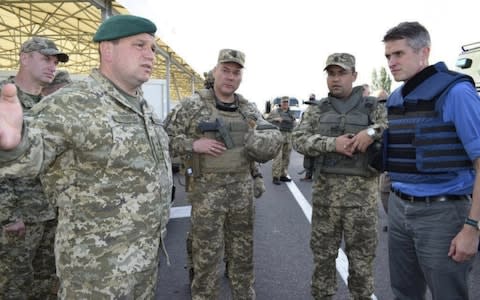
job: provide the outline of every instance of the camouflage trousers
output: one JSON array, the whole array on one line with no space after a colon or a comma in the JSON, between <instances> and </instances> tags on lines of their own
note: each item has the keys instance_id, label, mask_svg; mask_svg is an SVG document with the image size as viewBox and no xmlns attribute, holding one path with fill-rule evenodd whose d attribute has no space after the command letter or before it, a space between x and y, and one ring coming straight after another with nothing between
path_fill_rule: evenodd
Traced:
<instances>
[{"instance_id":1,"label":"camouflage trousers","mask_svg":"<svg viewBox=\"0 0 480 300\"><path fill-rule=\"evenodd\" d=\"M122 275L92 281L84 280L85 276L73 276L66 278L62 278L59 295L59 299L66 300L112 300L116 299L129 300L150 300L155 299L155 294L157 281L158 269L154 269L121 276Z\"/></svg>"},{"instance_id":2,"label":"camouflage trousers","mask_svg":"<svg viewBox=\"0 0 480 300\"><path fill-rule=\"evenodd\" d=\"M229 280L232 291L233 300L248 299L256 299L253 285L254 281L253 250L253 231L254 215L253 192L251 181L240 181L221 186L216 186L213 190L208 183L196 184L195 191L189 194L189 199L192 205L192 213L191 218L192 226L191 230L192 244L192 259L194 274L191 286L192 300L210 300L219 298L219 266L224 248L228 259Z\"/></svg>"},{"instance_id":3,"label":"camouflage trousers","mask_svg":"<svg viewBox=\"0 0 480 300\"><path fill-rule=\"evenodd\" d=\"M312 296L317 300L331 299L337 290L336 259L343 235L345 243L345 253L348 258L349 266L348 288L352 299L361 300L371 299L371 295L374 291L373 278L373 265L377 241L377 212L375 203L360 207L337 207L316 205L313 198L312 233L310 245L313 253L314 261L314 271L312 279Z\"/></svg>"},{"instance_id":4,"label":"camouflage trousers","mask_svg":"<svg viewBox=\"0 0 480 300\"><path fill-rule=\"evenodd\" d=\"M0 299L56 299L56 294L58 283L58 279L56 275L54 251L54 240L57 221L55 219L43 222L25 224L26 228L26 233L24 237L2 233L0 245Z\"/></svg>"},{"instance_id":5,"label":"camouflage trousers","mask_svg":"<svg viewBox=\"0 0 480 300\"><path fill-rule=\"evenodd\" d=\"M290 157L292 149L291 132L281 131L284 138L284 143L283 143L277 156L273 159L272 166L272 177L276 177L278 178L282 176L287 176L288 172L288 169L290 161Z\"/></svg>"},{"instance_id":6,"label":"camouflage trousers","mask_svg":"<svg viewBox=\"0 0 480 300\"><path fill-rule=\"evenodd\" d=\"M187 231L186 243L187 263L187 268L190 272L190 268L193 272L192 243L192 235L190 230L188 233ZM231 249L230 245L226 244L224 246L223 260L225 264L226 270L227 273L228 257L232 255L231 253ZM224 243L229 243L227 242L231 240L227 237L224 238ZM225 235L229 234L229 230L225 229L224 230Z\"/></svg>"}]
</instances>

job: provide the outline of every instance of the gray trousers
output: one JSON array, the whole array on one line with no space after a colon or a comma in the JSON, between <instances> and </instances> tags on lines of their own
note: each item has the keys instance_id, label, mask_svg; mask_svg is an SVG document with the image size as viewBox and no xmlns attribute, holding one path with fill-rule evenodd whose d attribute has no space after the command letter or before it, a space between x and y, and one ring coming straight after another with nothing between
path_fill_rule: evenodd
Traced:
<instances>
[{"instance_id":1,"label":"gray trousers","mask_svg":"<svg viewBox=\"0 0 480 300\"><path fill-rule=\"evenodd\" d=\"M390 279L394 299L403 300L424 300L427 286L431 292L433 300L464 300L469 298L468 287L468 276L472 264L472 260L462 263L457 263L447 255L452 240L463 227L471 202L467 200L459 200L440 202L410 202L401 199L394 194L390 192L388 207L389 224L388 229Z\"/></svg>"}]
</instances>

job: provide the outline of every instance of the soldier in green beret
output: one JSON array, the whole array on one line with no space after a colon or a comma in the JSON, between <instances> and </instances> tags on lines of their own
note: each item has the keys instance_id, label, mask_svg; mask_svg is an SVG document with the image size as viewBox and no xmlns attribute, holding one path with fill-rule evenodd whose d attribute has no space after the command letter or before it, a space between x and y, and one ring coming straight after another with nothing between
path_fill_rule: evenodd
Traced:
<instances>
[{"instance_id":1,"label":"soldier in green beret","mask_svg":"<svg viewBox=\"0 0 480 300\"><path fill-rule=\"evenodd\" d=\"M31 119L24 125L15 87L5 84L0 97L0 177L39 176L46 193L58 209L58 224L55 243L56 265L60 283L59 299L154 299L157 281L159 254L166 232L172 186L171 162L168 151L168 137L162 127L161 122L143 96L141 85L149 79L154 66L156 45L154 35L156 27L150 20L130 15L112 16L101 24L93 39L99 44L100 66L92 71L88 79L70 84L36 104L30 111Z\"/></svg>"},{"instance_id":2,"label":"soldier in green beret","mask_svg":"<svg viewBox=\"0 0 480 300\"><path fill-rule=\"evenodd\" d=\"M11 179L1 178L0 183L0 221L1 225L0 236L0 299L25 299L29 298L42 299L47 299L55 296L50 293L58 284L55 273L55 260L53 247L56 228L56 217L54 208L47 200L42 188L39 178L19 178ZM18 97L26 116L32 107L42 99L44 90L54 79L54 75L59 62L68 62L69 56L58 49L54 42L46 38L35 36L24 42L21 47L19 57L19 69L17 74L0 83L0 87L7 83L14 83L18 91Z\"/></svg>"}]
</instances>

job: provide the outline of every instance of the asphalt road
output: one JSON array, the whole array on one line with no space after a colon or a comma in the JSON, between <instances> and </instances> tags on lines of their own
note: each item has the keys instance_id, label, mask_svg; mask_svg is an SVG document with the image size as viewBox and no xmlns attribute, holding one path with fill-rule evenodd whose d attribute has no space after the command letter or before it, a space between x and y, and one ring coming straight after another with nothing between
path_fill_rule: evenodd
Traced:
<instances>
[{"instance_id":1,"label":"asphalt road","mask_svg":"<svg viewBox=\"0 0 480 300\"><path fill-rule=\"evenodd\" d=\"M267 191L256 203L254 254L256 279L255 288L258 300L294 300L313 299L310 295L310 282L313 269L311 251L309 247L311 202L311 183L300 181L303 157L292 151L289 173L293 180L292 183L276 186L271 183L271 163L261 165ZM189 219L189 206L185 199L182 176L176 175L177 196L172 209L172 216L168 225L168 234L166 240L166 248L169 255L170 266L168 266L164 255L161 259L156 300L177 300L190 299L188 273L185 267L186 261L185 238L190 226ZM379 201L378 243L375 264L375 286L374 299L393 299L390 288L387 243L387 233L382 230L388 221ZM348 270L346 260L341 249L337 261L337 277L338 289L335 299L348 299L348 289L345 282ZM470 280L471 294L470 299L480 299L480 260L477 254ZM218 274L221 278L221 300L231 299L229 284L223 273L224 267L221 263Z\"/></svg>"}]
</instances>

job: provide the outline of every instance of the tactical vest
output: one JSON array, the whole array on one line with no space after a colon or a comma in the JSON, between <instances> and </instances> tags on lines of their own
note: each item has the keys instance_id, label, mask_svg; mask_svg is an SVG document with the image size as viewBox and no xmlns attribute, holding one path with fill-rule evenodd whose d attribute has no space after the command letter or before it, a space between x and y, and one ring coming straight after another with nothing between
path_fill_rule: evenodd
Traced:
<instances>
[{"instance_id":1,"label":"tactical vest","mask_svg":"<svg viewBox=\"0 0 480 300\"><path fill-rule=\"evenodd\" d=\"M368 127L372 123L369 117L370 113L375 109L376 103L376 99L372 97L362 97L356 93L353 98L346 101L341 100L331 97L329 97L317 104L321 112L318 127L314 130L323 136L336 137L347 133L354 134ZM366 153L359 152L350 157L334 152L328 152L315 157L315 172L320 173L335 174L352 175L368 177L374 176L375 172L368 166L368 157Z\"/></svg>"},{"instance_id":2,"label":"tactical vest","mask_svg":"<svg viewBox=\"0 0 480 300\"><path fill-rule=\"evenodd\" d=\"M457 83L465 81L473 82L469 76L448 70L444 63L438 63L426 70L433 73L405 97L401 95L403 86L395 90L389 98L387 103L389 127L384 138L384 148L386 152L386 169L394 181L409 182L440 182L451 179L457 175L453 171L472 169L472 161L468 156L456 132L456 128L452 122L444 122L442 109L447 92Z\"/></svg>"},{"instance_id":3,"label":"tactical vest","mask_svg":"<svg viewBox=\"0 0 480 300\"><path fill-rule=\"evenodd\" d=\"M277 112L282 119L283 121L276 124L274 125L278 125L278 126L281 131L285 131L290 132L292 131L294 126L295 118L292 114L290 110L284 111L280 108L279 109L278 107Z\"/></svg>"},{"instance_id":4,"label":"tactical vest","mask_svg":"<svg viewBox=\"0 0 480 300\"><path fill-rule=\"evenodd\" d=\"M212 93L202 90L197 92L202 100L207 106L211 112L209 122L214 122L218 118L222 118L233 140L234 147L226 150L223 154L217 157L205 154L199 154L199 166L201 174L210 173L250 173L250 162L247 157L244 150L244 143L245 135L248 131L249 127L247 121L241 112L241 108L240 107L234 112L220 110L215 107L215 100ZM215 139L223 142L216 132L206 132L202 134L208 138Z\"/></svg>"}]
</instances>

